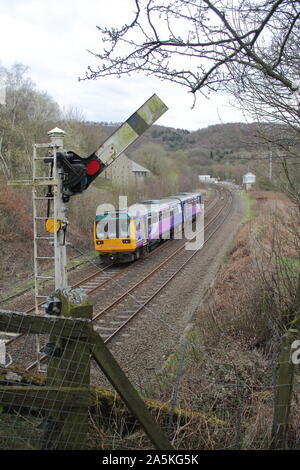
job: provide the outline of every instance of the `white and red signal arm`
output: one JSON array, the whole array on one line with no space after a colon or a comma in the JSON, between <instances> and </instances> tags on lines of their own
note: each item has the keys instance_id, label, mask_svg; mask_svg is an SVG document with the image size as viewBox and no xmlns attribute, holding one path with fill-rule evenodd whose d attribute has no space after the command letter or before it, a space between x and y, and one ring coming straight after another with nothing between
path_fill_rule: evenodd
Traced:
<instances>
[{"instance_id":1,"label":"white and red signal arm","mask_svg":"<svg viewBox=\"0 0 300 470\"><path fill-rule=\"evenodd\" d=\"M72 195L80 193L87 189L91 182L111 164L141 135L168 109L155 93L109 137L104 142L96 151L87 158L83 158L72 151L58 151L56 155L58 166L63 172L61 191L63 202L67 202ZM48 163L52 161L46 158L44 162Z\"/></svg>"},{"instance_id":2,"label":"white and red signal arm","mask_svg":"<svg viewBox=\"0 0 300 470\"><path fill-rule=\"evenodd\" d=\"M118 128L98 149L94 154L100 159L103 164L103 170L105 169L117 159L119 155L123 152L157 120L169 109L167 107L163 102L156 94L153 94L147 101Z\"/></svg>"}]
</instances>

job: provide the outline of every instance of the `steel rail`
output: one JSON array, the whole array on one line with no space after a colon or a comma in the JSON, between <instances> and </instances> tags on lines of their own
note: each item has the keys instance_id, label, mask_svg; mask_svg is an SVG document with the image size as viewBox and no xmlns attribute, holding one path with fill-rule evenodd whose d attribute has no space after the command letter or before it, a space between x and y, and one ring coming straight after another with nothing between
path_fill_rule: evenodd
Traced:
<instances>
[{"instance_id":1,"label":"steel rail","mask_svg":"<svg viewBox=\"0 0 300 470\"><path fill-rule=\"evenodd\" d=\"M125 297L142 284L152 276L160 269L164 266L177 255L183 251L186 245L184 244L181 246L167 258L163 261L142 279L136 283L129 289L109 305L102 310L93 317L93 321L98 319L105 313L121 301ZM194 238L200 233L207 228L210 224L214 222L219 215L223 211L225 204L218 212L213 219L212 219L205 225L204 229L198 232L193 238Z\"/></svg>"},{"instance_id":2,"label":"steel rail","mask_svg":"<svg viewBox=\"0 0 300 470\"><path fill-rule=\"evenodd\" d=\"M170 283L170 282L190 261L198 252L196 249L193 253L161 286L141 305L138 308L138 309L123 322L108 338L104 339L104 343L108 343L140 312L148 304L159 294L164 287ZM223 219L205 241L203 245L207 243L211 238L219 229L226 219L230 212L232 208L232 195L231 200L229 205L229 209ZM100 317L99 316L93 317L93 321Z\"/></svg>"},{"instance_id":3,"label":"steel rail","mask_svg":"<svg viewBox=\"0 0 300 470\"><path fill-rule=\"evenodd\" d=\"M115 280L122 275L135 268L137 263L131 263L131 264L117 273L116 275L105 280L98 285L88 290L88 294L92 293L109 282L111 282ZM113 303L113 305L118 302L126 295L139 285L146 280L157 271L167 262L175 256L178 252L182 251L184 245L169 256L164 262L160 263L158 267L150 272L145 278L135 285L125 294L124 294ZM100 270L100 271L95 272L73 285L78 286L82 285L88 281L100 275L112 266L113 266L113 263ZM216 190L218 197L214 198L210 203L207 210L205 215L211 212L211 211L216 205L220 200L220 191L216 187ZM137 262L141 262L146 259L151 255L155 253L161 249L165 247L165 243L159 246L154 250L149 253ZM27 333L22 333L6 341L6 346L8 346L19 339ZM211 224L222 210L224 208L221 208L218 213L206 226L206 227ZM38 362L36 361L25 370L32 370ZM26 313L30 313L36 308L34 307L31 308L24 312ZM93 321L97 319L99 314L93 318ZM43 355L40 360L40 361L46 359ZM41 302L38 306L42 306L45 302ZM111 309L112 305L109 306Z\"/></svg>"},{"instance_id":4,"label":"steel rail","mask_svg":"<svg viewBox=\"0 0 300 470\"><path fill-rule=\"evenodd\" d=\"M0 304L5 303L10 300L14 298L19 297L25 293L33 289L31 288L33 287L28 287L28 288L4 298L5 297L0 297ZM216 197L209 203L207 208L206 210L206 214L210 212L217 203L219 202L220 198L220 193L219 191L216 187L215 189L218 194L218 197ZM95 271L97 272L93 273L77 283L74 284L74 286L77 286L91 279L99 274L99 271ZM69 268L68 272L72 271L76 269L83 264L87 263L91 260L86 259L80 263L75 267ZM25 313L29 313L35 309L33 307L32 309L25 311ZM80 255L78 256L72 257L72 259L76 259L78 257L83 256L85 255ZM27 282L33 279L34 278L28 278ZM49 282L49 281L45 281L44 284L50 283ZM42 302L38 305L40 306L45 302ZM108 266L108 267L112 267L113 263ZM157 249L160 247L157 247L156 251L157 253ZM108 268L106 267L104 269Z\"/></svg>"},{"instance_id":5,"label":"steel rail","mask_svg":"<svg viewBox=\"0 0 300 470\"><path fill-rule=\"evenodd\" d=\"M184 244L143 278L137 283L124 293L108 306L97 314L93 316L92 321L94 322L102 316L114 306L119 303L125 297L138 287L158 271L162 267L165 265L179 253L183 251L185 244ZM176 276L184 267L198 252L198 249L188 258L172 276L159 287L154 294L141 305L139 306L137 310L116 329L109 337L104 340L105 344L112 340L114 336L126 326L148 303ZM232 202L232 195L228 190L229 197L226 202L219 210L215 216L205 225L204 230L216 220L227 205L229 200ZM204 241L204 245L219 228L222 224L228 214L227 213L222 221L208 238ZM35 361L26 368L27 372L33 370L37 365L39 361ZM45 361L47 358L46 354L40 357L40 363ZM193 237L194 239L202 230Z\"/></svg>"}]
</instances>

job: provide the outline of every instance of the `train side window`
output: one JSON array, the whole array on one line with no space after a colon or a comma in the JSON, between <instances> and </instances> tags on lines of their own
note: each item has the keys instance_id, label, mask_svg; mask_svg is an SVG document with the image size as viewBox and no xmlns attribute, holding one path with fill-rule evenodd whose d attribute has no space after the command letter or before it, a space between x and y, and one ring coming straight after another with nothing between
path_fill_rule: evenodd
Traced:
<instances>
[{"instance_id":1,"label":"train side window","mask_svg":"<svg viewBox=\"0 0 300 470\"><path fill-rule=\"evenodd\" d=\"M139 220L136 220L136 230L137 232L141 230L141 225Z\"/></svg>"},{"instance_id":2,"label":"train side window","mask_svg":"<svg viewBox=\"0 0 300 470\"><path fill-rule=\"evenodd\" d=\"M151 222L151 224L157 223L159 219L158 214L156 213L154 214L152 214L150 218L149 217L149 221Z\"/></svg>"}]
</instances>

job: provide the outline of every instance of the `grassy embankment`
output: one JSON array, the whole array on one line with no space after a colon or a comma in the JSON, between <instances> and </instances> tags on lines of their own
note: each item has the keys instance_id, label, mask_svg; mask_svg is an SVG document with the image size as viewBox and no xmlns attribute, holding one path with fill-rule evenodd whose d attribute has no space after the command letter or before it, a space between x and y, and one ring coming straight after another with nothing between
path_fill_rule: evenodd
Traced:
<instances>
[{"instance_id":1,"label":"grassy embankment","mask_svg":"<svg viewBox=\"0 0 300 470\"><path fill-rule=\"evenodd\" d=\"M202 449L241 448L246 449L265 449L269 447L272 429L273 410L273 377L277 362L278 345L287 321L286 315L293 303L293 291L300 269L299 257L295 252L291 227L294 221L288 210L290 202L277 192L258 192L242 193L245 204L244 223L228 256L226 264L218 276L209 294L208 301L198 309L194 326L186 334L178 351L169 358L165 369L158 380L159 385L151 384L149 391L159 400L174 395L174 386L177 390L176 406L203 412L202 419L191 420L191 425L178 426L174 439L174 445ZM299 438L298 424L299 414L297 404L300 394L294 391L289 436L289 446L295 447ZM278 259L284 260L285 278L288 272L290 286L282 285L283 270L278 268Z\"/></svg>"}]
</instances>

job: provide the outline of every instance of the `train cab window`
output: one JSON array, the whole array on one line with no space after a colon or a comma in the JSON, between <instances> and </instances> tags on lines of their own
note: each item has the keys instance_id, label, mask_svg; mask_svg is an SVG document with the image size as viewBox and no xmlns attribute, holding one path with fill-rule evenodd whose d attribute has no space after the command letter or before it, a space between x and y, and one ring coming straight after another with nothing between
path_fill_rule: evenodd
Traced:
<instances>
[{"instance_id":1,"label":"train cab window","mask_svg":"<svg viewBox=\"0 0 300 470\"><path fill-rule=\"evenodd\" d=\"M119 222L118 227L119 231L118 236L120 238L124 238L129 236L129 222L130 221L126 220L119 219L118 222Z\"/></svg>"},{"instance_id":2,"label":"train cab window","mask_svg":"<svg viewBox=\"0 0 300 470\"><path fill-rule=\"evenodd\" d=\"M124 238L129 237L129 219L126 217L121 217L108 215L104 215L99 217L96 224L96 237L99 239L103 239Z\"/></svg>"},{"instance_id":3,"label":"train cab window","mask_svg":"<svg viewBox=\"0 0 300 470\"><path fill-rule=\"evenodd\" d=\"M97 238L100 239L112 238L116 238L117 234L116 225L116 219L106 221L106 219L102 220L97 223L96 234Z\"/></svg>"}]
</instances>

